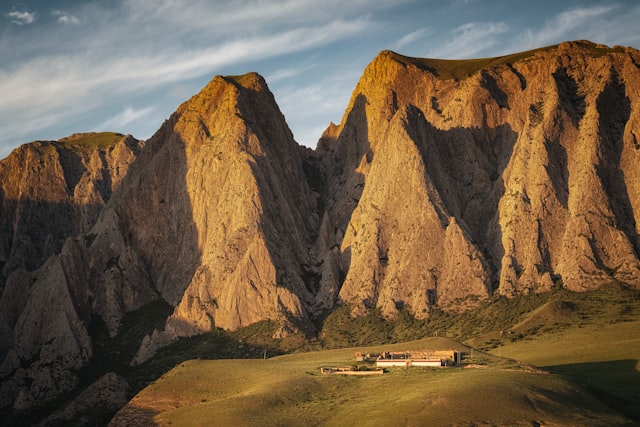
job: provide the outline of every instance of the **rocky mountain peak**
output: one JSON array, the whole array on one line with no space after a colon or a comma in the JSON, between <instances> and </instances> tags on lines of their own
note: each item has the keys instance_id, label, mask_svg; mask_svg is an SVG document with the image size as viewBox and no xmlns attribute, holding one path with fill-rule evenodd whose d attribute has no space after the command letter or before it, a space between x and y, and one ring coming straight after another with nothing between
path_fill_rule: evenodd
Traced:
<instances>
[{"instance_id":1,"label":"rocky mountain peak","mask_svg":"<svg viewBox=\"0 0 640 427\"><path fill-rule=\"evenodd\" d=\"M15 150L5 159L0 162L0 208L2 212L0 223L0 262L2 266L0 277L0 289L12 272L20 267L30 271L42 265L49 256L59 253L66 238L88 231L94 224L100 211L118 186L144 144L129 135L106 132L75 134L57 141L38 141L23 145Z\"/></svg>"},{"instance_id":2,"label":"rocky mountain peak","mask_svg":"<svg viewBox=\"0 0 640 427\"><path fill-rule=\"evenodd\" d=\"M501 57L466 60L443 60L407 57L384 50L365 69L339 127L324 132L334 143L321 145L328 153L323 164L328 178L327 216L336 224L335 244L341 245L341 264L347 278L339 291L340 299L356 305L355 314L376 307L391 317L399 307L410 307L415 316L425 315L432 304L459 310L471 295L476 301L496 292L506 295L544 291L560 281L571 289L585 289L612 279L638 286L638 257L635 215L636 193L635 175L637 119L632 106L639 101L632 89L638 80L638 50L604 46L580 40ZM609 206L597 213L586 206ZM424 190L423 202L415 198Z\"/></svg>"}]
</instances>

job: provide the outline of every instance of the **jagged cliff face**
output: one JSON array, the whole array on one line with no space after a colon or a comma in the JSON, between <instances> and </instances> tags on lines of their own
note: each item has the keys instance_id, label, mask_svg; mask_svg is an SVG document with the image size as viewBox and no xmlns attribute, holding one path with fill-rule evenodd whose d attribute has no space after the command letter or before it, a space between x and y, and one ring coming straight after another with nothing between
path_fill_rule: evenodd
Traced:
<instances>
[{"instance_id":1,"label":"jagged cliff face","mask_svg":"<svg viewBox=\"0 0 640 427\"><path fill-rule=\"evenodd\" d=\"M328 180L326 228L335 261L346 275L344 283L333 288L340 299L354 304L356 314L375 306L391 317L397 308L408 304L415 316L425 316L433 303L449 310L466 306L463 299L485 298L495 291L508 296L547 290L559 281L572 291L590 289L615 279L639 288L637 215L640 201L638 181L640 101L638 91L640 55L633 49L610 49L582 41L491 60L461 61L421 60L383 52L367 67L341 125L328 128L318 148Z\"/></svg>"},{"instance_id":2,"label":"jagged cliff face","mask_svg":"<svg viewBox=\"0 0 640 427\"><path fill-rule=\"evenodd\" d=\"M164 327L145 337L132 363L143 363L160 347L180 337L198 334L215 328L236 329L268 318L280 323L279 337L297 328L312 328L312 320L341 304L349 302L355 316L376 308L389 318L404 308L417 317L427 317L434 306L447 310L462 310L497 292L507 296L547 290L556 284L575 290L591 289L614 279L640 288L639 240L636 217L640 205L639 154L640 54L635 50L576 42L495 59L448 61L409 58L385 51L366 68L340 125L330 125L315 151L299 148L263 79L256 74L214 78L201 92L180 106L149 141L129 169L130 157L113 152L114 166L102 172L80 172L55 165L79 161L56 145L33 146L59 154L46 157L26 153L15 164L41 165L40 169L13 167L22 172L2 174L2 254L6 272L16 268L2 295L0 319L0 405L25 410L75 387L75 371L95 355L88 325L100 318L112 336L118 333L124 315L162 297L174 308ZM11 180L40 170L53 171L46 192L68 212L79 213L72 229L45 238L27 231L45 217L59 217L58 211L33 214L32 206L7 203L30 191ZM82 154L80 163L85 165L102 162L106 155ZM37 253L35 258L14 255Z\"/></svg>"},{"instance_id":3,"label":"jagged cliff face","mask_svg":"<svg viewBox=\"0 0 640 427\"><path fill-rule=\"evenodd\" d=\"M87 232L94 224L100 211L118 186L141 149L141 142L130 136L110 133L75 134L59 141L41 141L21 146L0 162L0 261L2 268L0 275L0 289L12 272L19 268L31 271L42 265L49 256L59 253L66 238Z\"/></svg>"},{"instance_id":4,"label":"jagged cliff face","mask_svg":"<svg viewBox=\"0 0 640 427\"><path fill-rule=\"evenodd\" d=\"M308 188L297 146L263 79L255 74L231 78L217 77L200 93L182 106L170 121L169 139L178 138L182 157L180 169L172 180L182 180L184 201L178 202L170 196L155 195L167 213L156 224L138 223L133 228L140 252L149 251L144 257L158 262L149 269L160 295L176 307L163 331L157 331L144 342L134 363L141 363L153 354L157 348L180 336L192 336L215 328L234 329L267 319L283 321L288 316L308 321L315 291L311 282L303 280L314 257L311 243L317 226L316 197ZM152 202L144 206L131 206L129 214L133 219L142 208L152 215L159 215ZM157 236L159 230L174 227L177 222L184 230L173 236ZM149 144L166 145L167 135L161 132ZM176 205L189 207L187 212L177 216L173 211ZM175 238L186 248L171 253ZM152 245L140 236L148 234L160 240ZM156 159L166 159L164 155L156 154ZM153 188L163 188L159 182Z\"/></svg>"},{"instance_id":5,"label":"jagged cliff face","mask_svg":"<svg viewBox=\"0 0 640 427\"><path fill-rule=\"evenodd\" d=\"M175 307L164 329L146 340L136 361L141 363L159 347L181 336L189 336L216 328L234 329L265 319L284 320L288 317L309 320L307 309L313 305L315 289L302 279L314 258L312 243L317 224L316 196L308 189L298 148L263 79L256 74L215 79L197 95L182 105L149 141L91 230L67 241L58 256L50 258L41 269L24 277L20 285L29 292L23 293L13 315L3 327L7 331L0 374L5 380L0 395L2 402L21 410L73 388L76 381L74 372L94 355L88 326L98 316L112 335L117 334L123 315L161 297ZM10 298L13 294L7 290L2 297Z\"/></svg>"},{"instance_id":6,"label":"jagged cliff face","mask_svg":"<svg viewBox=\"0 0 640 427\"><path fill-rule=\"evenodd\" d=\"M166 331L171 337L192 335L218 327L233 329L266 319L281 320L285 314L308 320L307 308L313 303L314 289L302 279L313 258L311 243L317 226L316 197L307 186L296 144L271 94L260 76L250 74L235 78L218 77L199 94L179 109L173 129L184 140L186 188L197 249L190 258L198 261L184 277L185 288L176 288L175 281L157 283L163 297L177 307L168 321ZM173 269L176 260L169 259L168 268ZM175 220L173 215L167 218L168 224Z\"/></svg>"},{"instance_id":7,"label":"jagged cliff face","mask_svg":"<svg viewBox=\"0 0 640 427\"><path fill-rule=\"evenodd\" d=\"M0 406L14 401L16 409L26 409L73 387L76 379L52 367L61 361L64 366L72 369L81 367L91 356L91 343L84 323L78 316L75 295L60 282L47 280L51 276L63 276L74 271L62 267L61 258L52 256L60 252L66 239L89 231L95 223L100 211L118 187L142 148L143 143L130 136L110 133L75 134L59 141L41 141L21 146L0 162L0 224L1 256L3 267L0 284L5 285L0 302L0 376L4 379L0 386ZM31 381L31 388L37 393L30 393L24 382Z\"/></svg>"}]
</instances>

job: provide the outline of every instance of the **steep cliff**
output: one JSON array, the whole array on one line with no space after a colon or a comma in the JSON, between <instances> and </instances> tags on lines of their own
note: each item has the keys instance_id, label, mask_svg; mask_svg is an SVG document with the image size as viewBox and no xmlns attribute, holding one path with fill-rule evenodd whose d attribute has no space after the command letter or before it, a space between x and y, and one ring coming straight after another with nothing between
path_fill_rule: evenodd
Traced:
<instances>
[{"instance_id":1,"label":"steep cliff","mask_svg":"<svg viewBox=\"0 0 640 427\"><path fill-rule=\"evenodd\" d=\"M334 249L326 256L345 277L343 284L323 276L337 298L353 304L356 315L376 306L387 316L393 316L399 307L408 307L417 317L426 316L433 303L445 309L460 309L495 292L509 296L523 293L545 291L557 283L573 290L591 289L614 279L640 288L637 221L640 198L638 187L640 96L638 92L640 54L634 49L573 42L504 57L464 61L450 61L409 58L385 50L365 70L339 128L332 124L320 141L318 153L327 181L327 209L323 224L325 247Z\"/></svg>"},{"instance_id":2,"label":"steep cliff","mask_svg":"<svg viewBox=\"0 0 640 427\"><path fill-rule=\"evenodd\" d=\"M306 274L315 259L312 244L318 220L315 211L317 196L308 188L297 146L273 98L262 78L255 73L238 77L217 77L199 94L178 110L174 129L184 141L186 154L186 190L189 196L197 253L187 257L182 252L163 264L173 270L177 259L198 260L191 273L183 275L186 287L175 287L175 279L165 284L161 281L155 282L163 297L176 307L165 328L146 339L135 362L143 362L159 347L179 336L190 336L217 328L234 329L267 319L283 321L283 333L292 326L285 320L290 317L308 321L313 304L316 284ZM141 224L136 228L147 228Z\"/></svg>"},{"instance_id":3,"label":"steep cliff","mask_svg":"<svg viewBox=\"0 0 640 427\"><path fill-rule=\"evenodd\" d=\"M314 306L314 282L304 279L314 257L311 238L317 228L316 197L307 186L297 146L264 80L257 73L234 77L216 77L201 92L178 108L149 141L91 230L67 240L58 256L52 257L39 270L24 276L10 289L25 289L19 296L21 300L5 328L0 376L9 379L2 384L2 404L23 410L75 387L75 372L94 355L88 327L98 317L112 335L117 334L123 315L161 297L176 308L163 330L146 340L137 361L142 361L158 347L180 336L189 336L216 328L235 329L267 318L282 322L284 335L292 326L288 318L309 321L307 310ZM8 286L2 298L16 300Z\"/></svg>"},{"instance_id":4,"label":"steep cliff","mask_svg":"<svg viewBox=\"0 0 640 427\"><path fill-rule=\"evenodd\" d=\"M118 186L141 149L142 143L130 136L104 132L96 133L76 134L58 141L39 141L21 146L0 162L0 289L4 284L8 276L18 268L32 271L41 266L49 256L59 253L66 238L86 232L94 225L100 211Z\"/></svg>"},{"instance_id":5,"label":"steep cliff","mask_svg":"<svg viewBox=\"0 0 640 427\"><path fill-rule=\"evenodd\" d=\"M39 141L21 146L0 162L0 255L3 267L0 282L4 287L0 300L0 375L3 379L0 389L0 407L14 400L16 409L25 409L75 387L75 378L47 366L57 364L76 369L88 360L91 354L90 340L84 324L78 316L76 296L58 281L48 281L49 276L61 276L74 272L53 255L61 252L65 239L89 231L96 221L99 213L119 185L144 144L132 137L113 133L88 133L72 135L59 141ZM26 392L25 381L29 381L35 393ZM84 279L85 275L79 274L76 280Z\"/></svg>"}]
</instances>

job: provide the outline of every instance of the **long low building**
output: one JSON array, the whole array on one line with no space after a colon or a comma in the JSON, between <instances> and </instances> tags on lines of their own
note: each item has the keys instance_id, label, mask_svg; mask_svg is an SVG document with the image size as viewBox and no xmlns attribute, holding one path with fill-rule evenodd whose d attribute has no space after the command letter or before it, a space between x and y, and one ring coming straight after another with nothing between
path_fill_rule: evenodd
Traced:
<instances>
[{"instance_id":1,"label":"long low building","mask_svg":"<svg viewBox=\"0 0 640 427\"><path fill-rule=\"evenodd\" d=\"M376 360L376 366L380 368L393 367L437 367L450 366L460 364L461 360L461 353L454 350L448 350L446 351L418 351L396 352L384 352L379 355Z\"/></svg>"},{"instance_id":2,"label":"long low building","mask_svg":"<svg viewBox=\"0 0 640 427\"><path fill-rule=\"evenodd\" d=\"M410 363L410 359L378 359L376 362L376 366L381 368L392 367L407 367L411 366Z\"/></svg>"}]
</instances>

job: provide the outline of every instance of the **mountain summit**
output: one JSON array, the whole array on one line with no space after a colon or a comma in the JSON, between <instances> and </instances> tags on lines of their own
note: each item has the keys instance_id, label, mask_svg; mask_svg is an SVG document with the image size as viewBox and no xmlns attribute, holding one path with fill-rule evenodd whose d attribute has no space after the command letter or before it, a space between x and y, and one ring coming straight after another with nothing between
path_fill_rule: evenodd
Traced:
<instances>
[{"instance_id":1,"label":"mountain summit","mask_svg":"<svg viewBox=\"0 0 640 427\"><path fill-rule=\"evenodd\" d=\"M8 276L0 307L12 307L0 314L1 405L25 411L76 387L78 369L97 356L92 327L102 323L112 337L121 333L124 315L161 299L173 308L164 325L146 336L131 363L142 363L170 341L219 328L234 330L266 319L277 323L276 337L301 332L312 335L318 319L345 303L354 317L376 310L390 319L403 310L418 318L428 317L431 309L464 310L497 293L508 297L562 286L580 292L615 280L640 289L640 243L636 218L640 209L640 98L640 52L630 48L610 48L581 40L497 58L450 61L407 57L388 51L381 52L364 71L340 124L328 126L314 151L298 146L263 78L254 73L214 78L203 90L179 107L146 144L96 217L80 216L76 232L34 271L21 271ZM23 197L3 178L3 196L3 211ZM0 167L8 168L14 152Z\"/></svg>"}]
</instances>

